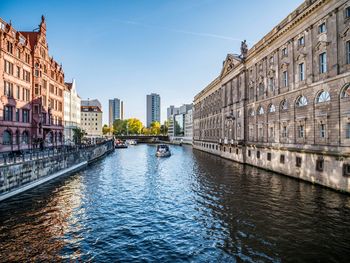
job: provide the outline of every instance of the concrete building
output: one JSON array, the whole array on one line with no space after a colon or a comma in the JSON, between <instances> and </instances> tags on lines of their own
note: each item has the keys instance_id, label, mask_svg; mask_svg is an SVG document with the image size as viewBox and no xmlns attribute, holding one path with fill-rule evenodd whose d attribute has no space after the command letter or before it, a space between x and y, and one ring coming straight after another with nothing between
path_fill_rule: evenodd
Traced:
<instances>
[{"instance_id":1,"label":"concrete building","mask_svg":"<svg viewBox=\"0 0 350 263\"><path fill-rule=\"evenodd\" d=\"M63 92L65 88L64 81L64 73L62 67L49 54L48 46L46 36L46 25L45 18L42 16L41 22L37 31L24 32L15 30L11 25L0 19L0 83L1 96L0 109L1 113L0 138L0 151L12 151L25 149L42 146L53 146L60 145L63 141Z\"/></svg>"},{"instance_id":2,"label":"concrete building","mask_svg":"<svg viewBox=\"0 0 350 263\"><path fill-rule=\"evenodd\" d=\"M168 107L167 110L167 119L168 119L173 115L179 114L179 111L180 109L172 105Z\"/></svg>"},{"instance_id":3,"label":"concrete building","mask_svg":"<svg viewBox=\"0 0 350 263\"><path fill-rule=\"evenodd\" d=\"M160 96L157 94L153 93L149 95L147 95L147 106L146 110L147 114L146 118L147 122L147 127L150 127L150 124L155 121L156 121L160 122L161 118L160 107L161 102L160 101Z\"/></svg>"},{"instance_id":4,"label":"concrete building","mask_svg":"<svg viewBox=\"0 0 350 263\"><path fill-rule=\"evenodd\" d=\"M194 147L238 162L245 163L344 191L350 191L350 62L350 2L345 0L308 0L301 5L249 50L243 41L240 55L228 54L225 60L219 76L194 97Z\"/></svg>"},{"instance_id":5,"label":"concrete building","mask_svg":"<svg viewBox=\"0 0 350 263\"><path fill-rule=\"evenodd\" d=\"M73 79L72 83L65 82L66 88L64 92L64 137L66 142L73 141L73 129L79 127L80 127L81 117L81 100L78 94L77 93L75 80Z\"/></svg>"},{"instance_id":6,"label":"concrete building","mask_svg":"<svg viewBox=\"0 0 350 263\"><path fill-rule=\"evenodd\" d=\"M102 113L103 115L101 103L97 100L96 99L94 100L82 100L81 103L81 128L85 131L87 135L85 136L88 138L92 138L101 137L102 135Z\"/></svg>"},{"instance_id":7,"label":"concrete building","mask_svg":"<svg viewBox=\"0 0 350 263\"><path fill-rule=\"evenodd\" d=\"M113 126L113 122L118 119L121 120L125 119L124 118L124 108L123 101L119 100L121 99L114 98L114 99L109 100L109 127L111 127Z\"/></svg>"},{"instance_id":8,"label":"concrete building","mask_svg":"<svg viewBox=\"0 0 350 263\"><path fill-rule=\"evenodd\" d=\"M185 104L181 106L180 106L177 111L173 111L177 113L176 114L170 115L168 119L169 124L168 133L170 140L171 141L175 142L179 142L181 141L185 143L192 144L193 136L193 117L192 104Z\"/></svg>"}]
</instances>

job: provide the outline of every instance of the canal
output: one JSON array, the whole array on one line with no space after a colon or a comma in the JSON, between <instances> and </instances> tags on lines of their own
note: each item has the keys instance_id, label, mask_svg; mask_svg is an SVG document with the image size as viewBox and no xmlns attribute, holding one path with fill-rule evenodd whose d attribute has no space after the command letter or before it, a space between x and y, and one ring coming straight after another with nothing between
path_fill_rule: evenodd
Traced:
<instances>
[{"instance_id":1,"label":"canal","mask_svg":"<svg viewBox=\"0 0 350 263\"><path fill-rule=\"evenodd\" d=\"M155 147L151 145L138 145L124 149L120 149L81 172L43 185L0 204L0 262L22 261L37 261L131 262L303 262L320 261L331 262L348 261L350 257L350 196L317 186L251 167L238 164L186 147L172 146L172 157L158 160L154 155Z\"/></svg>"}]
</instances>

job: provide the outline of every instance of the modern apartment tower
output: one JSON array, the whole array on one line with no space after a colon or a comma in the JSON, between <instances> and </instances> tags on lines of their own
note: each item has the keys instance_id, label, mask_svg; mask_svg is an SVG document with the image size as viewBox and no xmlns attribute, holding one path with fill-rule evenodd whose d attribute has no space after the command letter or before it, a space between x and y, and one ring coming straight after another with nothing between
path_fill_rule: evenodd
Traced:
<instances>
[{"instance_id":1,"label":"modern apartment tower","mask_svg":"<svg viewBox=\"0 0 350 263\"><path fill-rule=\"evenodd\" d=\"M123 120L124 116L123 117L124 113L123 101L117 98L116 98L109 100L109 124L110 128L112 126L114 121L118 119Z\"/></svg>"},{"instance_id":2,"label":"modern apartment tower","mask_svg":"<svg viewBox=\"0 0 350 263\"><path fill-rule=\"evenodd\" d=\"M150 124L155 121L161 122L160 121L160 98L159 94L152 93L149 95L147 95L147 127L150 127Z\"/></svg>"}]
</instances>

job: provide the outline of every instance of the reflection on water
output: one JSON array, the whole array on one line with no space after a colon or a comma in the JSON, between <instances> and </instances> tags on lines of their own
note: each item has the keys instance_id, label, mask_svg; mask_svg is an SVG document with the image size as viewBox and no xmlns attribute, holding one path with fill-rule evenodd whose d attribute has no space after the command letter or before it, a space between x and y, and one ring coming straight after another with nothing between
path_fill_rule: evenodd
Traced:
<instances>
[{"instance_id":1,"label":"reflection on water","mask_svg":"<svg viewBox=\"0 0 350 263\"><path fill-rule=\"evenodd\" d=\"M202 152L194 151L189 147L172 147L173 156L161 160L154 156L155 146L140 145L117 151L103 160L72 176L63 178L39 187L0 204L0 262L19 261L86 261L101 262L120 261L149 261L166 262L185 261L208 262L228 262L245 261L249 262L314 261L347 261L350 257L350 197L330 190L254 168L230 162Z\"/></svg>"}]
</instances>

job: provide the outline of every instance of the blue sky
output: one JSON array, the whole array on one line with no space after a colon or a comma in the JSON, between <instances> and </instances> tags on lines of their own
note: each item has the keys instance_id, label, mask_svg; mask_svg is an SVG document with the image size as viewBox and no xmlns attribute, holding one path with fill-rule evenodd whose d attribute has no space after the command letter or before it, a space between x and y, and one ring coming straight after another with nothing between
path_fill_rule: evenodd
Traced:
<instances>
[{"instance_id":1,"label":"blue sky","mask_svg":"<svg viewBox=\"0 0 350 263\"><path fill-rule=\"evenodd\" d=\"M108 99L116 97L124 101L126 118L133 117L140 118L145 124L146 112L146 94L153 92L160 94L162 107L162 122L166 117L166 108L170 105L178 105L191 102L194 96L217 76L227 53L239 53L241 40L246 39L250 47L267 33L300 4L303 0L290 0L286 1L276 0L174 0L76 0L60 0L40 1L34 0L0 0L0 17L9 23L10 19L15 29L24 31L33 30L40 22L41 14L45 15L47 23L47 35L50 53L58 62L63 64L66 80L76 79L79 94L83 99L96 98L103 104L104 116L104 123L108 123Z\"/></svg>"}]
</instances>

